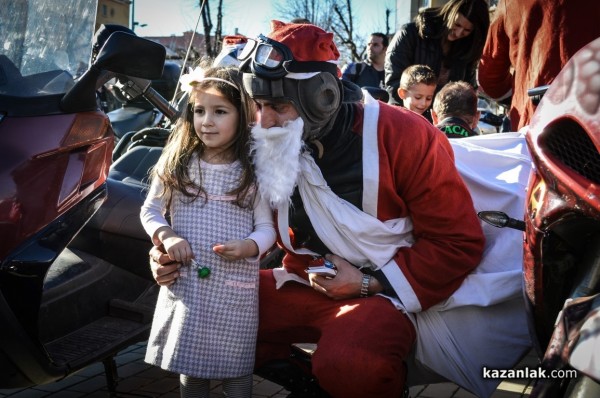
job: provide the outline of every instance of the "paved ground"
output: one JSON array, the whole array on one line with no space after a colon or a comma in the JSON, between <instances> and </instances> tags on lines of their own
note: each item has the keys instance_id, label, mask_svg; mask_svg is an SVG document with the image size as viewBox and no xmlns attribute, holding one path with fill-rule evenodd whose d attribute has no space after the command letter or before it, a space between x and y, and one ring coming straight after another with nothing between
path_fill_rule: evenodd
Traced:
<instances>
[{"instance_id":1,"label":"paved ground","mask_svg":"<svg viewBox=\"0 0 600 398\"><path fill-rule=\"evenodd\" d=\"M121 352L116 359L118 369L119 381L114 398L140 397L155 398L174 398L179 397L178 376L161 370L142 362L145 351L145 343L140 343L129 347ZM56 383L24 389L6 390L0 389L0 397L23 398L50 397L55 398L87 397L98 398L111 397L106 386L106 381L102 364L95 364L84 369L76 374ZM476 398L475 396L451 383L445 383L412 387L409 394L413 398ZM512 380L502 382L491 398L520 398L529 396L532 380ZM287 396L288 392L280 386L256 376L253 394L253 398L282 398ZM516 368L524 366L536 366L536 357L530 353ZM221 390L219 382L215 382L211 391L211 397L221 397Z\"/></svg>"}]
</instances>

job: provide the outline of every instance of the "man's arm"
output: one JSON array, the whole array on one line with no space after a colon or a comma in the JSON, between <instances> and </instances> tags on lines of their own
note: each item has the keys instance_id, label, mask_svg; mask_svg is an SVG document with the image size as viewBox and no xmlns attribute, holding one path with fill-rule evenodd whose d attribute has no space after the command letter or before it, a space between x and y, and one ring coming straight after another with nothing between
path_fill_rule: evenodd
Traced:
<instances>
[{"instance_id":1,"label":"man's arm","mask_svg":"<svg viewBox=\"0 0 600 398\"><path fill-rule=\"evenodd\" d=\"M497 7L497 15L490 28L479 65L478 74L479 85L484 92L491 97L497 100L505 99L512 95L513 85L513 75L511 71L510 50L510 38L506 35L504 7Z\"/></svg>"},{"instance_id":2,"label":"man's arm","mask_svg":"<svg viewBox=\"0 0 600 398\"><path fill-rule=\"evenodd\" d=\"M483 252L484 236L469 193L454 164L453 152L446 137L429 123L406 112L400 117L388 113L398 111L387 107L380 107L380 134L380 171L378 217L383 220L392 219L409 215L412 220L415 243L410 247L400 248L393 260L381 268L398 296L409 311L416 312L426 309L448 298L460 285L464 279L479 263Z\"/></svg>"},{"instance_id":3,"label":"man's arm","mask_svg":"<svg viewBox=\"0 0 600 398\"><path fill-rule=\"evenodd\" d=\"M174 283L179 276L180 263L174 263L165 252L163 246L155 246L149 251L150 262L150 266L153 277L159 286L168 286Z\"/></svg>"},{"instance_id":4,"label":"man's arm","mask_svg":"<svg viewBox=\"0 0 600 398\"><path fill-rule=\"evenodd\" d=\"M413 25L407 24L402 27L394 36L386 52L385 61L385 85L388 92L396 101L400 103L397 91L400 84L400 80L402 73L406 68L414 63L416 42L418 33Z\"/></svg>"},{"instance_id":5,"label":"man's arm","mask_svg":"<svg viewBox=\"0 0 600 398\"><path fill-rule=\"evenodd\" d=\"M378 207L378 219L387 220L410 216L414 225L413 233L415 240L414 246L401 248L390 262L372 276L369 284L368 295L383 293L390 296L397 296L410 312L420 312L448 298L460 285L464 279L479 263L483 251L484 237L472 203L471 197L455 167L452 149L447 138L432 125L419 116L407 110L391 106L381 106L379 129L380 173ZM360 296L363 272L339 256L327 256L339 268L336 277L331 279L310 274L310 281L313 288L334 299L355 298Z\"/></svg>"}]
</instances>

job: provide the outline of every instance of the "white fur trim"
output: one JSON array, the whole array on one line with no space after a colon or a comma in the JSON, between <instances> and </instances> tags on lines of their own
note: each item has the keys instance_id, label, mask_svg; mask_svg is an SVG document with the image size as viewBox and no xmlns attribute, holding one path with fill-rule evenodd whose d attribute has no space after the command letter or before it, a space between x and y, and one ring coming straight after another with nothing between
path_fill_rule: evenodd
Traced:
<instances>
[{"instance_id":1,"label":"white fur trim","mask_svg":"<svg viewBox=\"0 0 600 398\"><path fill-rule=\"evenodd\" d=\"M420 312L422 308L418 299L413 289L396 262L392 259L387 263L381 269L399 298L405 309L409 312L414 312L412 313Z\"/></svg>"},{"instance_id":2,"label":"white fur trim","mask_svg":"<svg viewBox=\"0 0 600 398\"><path fill-rule=\"evenodd\" d=\"M379 113L379 102L374 99L365 89L363 91L365 107L363 127L363 189L362 207L365 212L377 218L377 213L379 185L379 160L377 132L377 125ZM364 167L366 165L370 167Z\"/></svg>"}]
</instances>

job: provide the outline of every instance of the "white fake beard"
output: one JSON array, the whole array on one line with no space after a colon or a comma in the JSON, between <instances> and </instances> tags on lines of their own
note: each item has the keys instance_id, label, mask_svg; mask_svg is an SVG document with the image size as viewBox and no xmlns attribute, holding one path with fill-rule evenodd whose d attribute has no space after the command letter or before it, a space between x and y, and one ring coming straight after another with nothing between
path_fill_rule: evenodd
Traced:
<instances>
[{"instance_id":1,"label":"white fake beard","mask_svg":"<svg viewBox=\"0 0 600 398\"><path fill-rule=\"evenodd\" d=\"M300 169L300 155L302 147L303 121L300 117L295 120L286 122L283 127L274 127L266 129L257 124L251 131L253 139L250 150L254 157L255 172L257 177L258 189L262 197L268 200L273 208L289 202L294 190Z\"/></svg>"}]
</instances>

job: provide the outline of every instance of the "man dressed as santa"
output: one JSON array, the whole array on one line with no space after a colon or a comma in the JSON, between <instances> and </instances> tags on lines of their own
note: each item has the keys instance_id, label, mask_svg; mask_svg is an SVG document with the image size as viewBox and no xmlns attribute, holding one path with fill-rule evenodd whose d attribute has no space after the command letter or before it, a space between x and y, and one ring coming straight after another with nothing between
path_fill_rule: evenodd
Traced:
<instances>
[{"instance_id":1,"label":"man dressed as santa","mask_svg":"<svg viewBox=\"0 0 600 398\"><path fill-rule=\"evenodd\" d=\"M332 35L314 25L274 22L270 34L248 41L239 57L244 75L244 88L259 106L259 123L251 129L254 140L252 150L260 193L269 199L277 218L279 241L286 254L279 269L261 271L257 368L273 360L289 360L291 343L318 343L318 347L312 359L312 372L322 389L334 397L400 397L406 385L408 359L416 359L435 373L458 383L480 396L490 395L499 380L481 380L481 360L488 366L511 367L528 346L527 332L517 327L520 338L502 337L491 346L506 350L496 358L487 352L485 359L463 352L468 346L473 352L488 344L488 334L481 327L453 329L456 317L445 317L455 313L470 322L489 309L473 300L479 281L473 274L482 259L485 241L468 189L455 166L454 153L447 138L423 118L403 108L376 101L353 84L341 81L336 63L339 55ZM159 285L170 285L177 277L177 266L157 264L165 259L156 248L151 252L153 273ZM327 260L338 271L334 277L307 273L309 265ZM492 317L501 316L505 307L492 311Z\"/></svg>"}]
</instances>

